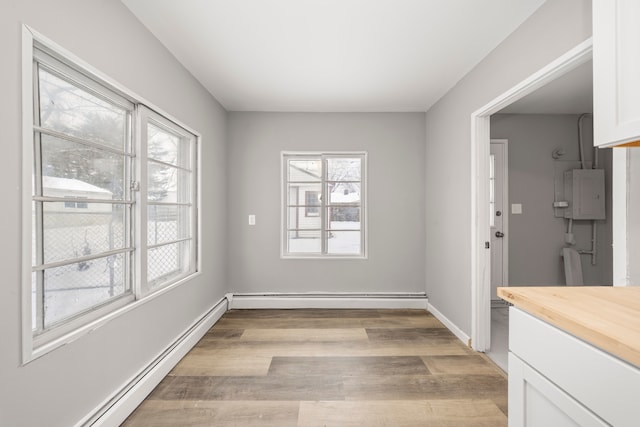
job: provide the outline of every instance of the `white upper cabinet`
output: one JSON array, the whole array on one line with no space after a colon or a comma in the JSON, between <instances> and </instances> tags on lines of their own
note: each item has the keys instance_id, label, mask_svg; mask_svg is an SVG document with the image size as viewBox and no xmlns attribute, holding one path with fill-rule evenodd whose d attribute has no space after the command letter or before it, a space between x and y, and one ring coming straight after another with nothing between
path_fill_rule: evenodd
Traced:
<instances>
[{"instance_id":1,"label":"white upper cabinet","mask_svg":"<svg viewBox=\"0 0 640 427\"><path fill-rule=\"evenodd\" d=\"M640 0L593 0L593 50L594 106L594 146L608 146L640 141Z\"/></svg>"}]
</instances>

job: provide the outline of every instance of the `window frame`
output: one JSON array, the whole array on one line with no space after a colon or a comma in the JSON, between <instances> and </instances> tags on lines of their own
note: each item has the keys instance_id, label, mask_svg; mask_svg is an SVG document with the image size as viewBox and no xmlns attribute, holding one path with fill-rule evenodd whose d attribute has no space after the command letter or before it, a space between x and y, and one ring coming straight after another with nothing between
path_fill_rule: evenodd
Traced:
<instances>
[{"instance_id":1,"label":"window frame","mask_svg":"<svg viewBox=\"0 0 640 427\"><path fill-rule=\"evenodd\" d=\"M189 148L188 152L190 168L188 172L197 177L199 169L197 163L199 158L197 151L199 145L194 134L165 116L142 105L139 110L140 156L137 180L140 184L139 201L138 236L137 240L141 242L138 253L140 258L140 270L137 282L141 285L139 291L141 295L151 294L171 284L195 273L198 269L197 229L199 229L197 219L197 198L199 183L197 179L191 181L188 192L190 202L149 202L148 197L148 189L146 184L147 171L149 163L162 164L166 163L149 158L147 151L148 145L147 124L151 123L156 126L180 136L180 138L189 140ZM190 208L189 221L189 237L161 243L149 244L148 239L148 217L149 205L186 207ZM163 275L150 282L148 278L148 252L153 249L172 244L182 244L189 240L190 269L186 272L171 276ZM173 167L178 170L187 171L182 165ZM162 281L165 277L169 280Z\"/></svg>"},{"instance_id":2,"label":"window frame","mask_svg":"<svg viewBox=\"0 0 640 427\"><path fill-rule=\"evenodd\" d=\"M21 256L22 364L26 364L59 347L75 340L117 317L153 300L200 275L201 244L200 225L201 139L200 134L138 95L119 84L101 72L31 28L23 24L22 34L22 123ZM132 258L128 272L130 276L130 289L124 295L93 306L67 317L48 330L34 334L32 320L32 231L32 205L34 198L32 194L32 175L40 166L35 159L38 152L34 140L40 127L33 121L37 110L35 65L39 51L52 58L74 85L81 85L82 89L88 88L92 94L96 92L116 103L129 103L134 106L129 116L131 164L130 172L125 172L124 181L125 193L132 193L131 197L123 202L131 205L131 212L126 220L125 233L130 235ZM191 150L192 162L190 197L192 203L189 234L191 251L189 260L191 267L188 272L147 292L143 292L140 271L147 269L147 259L140 256L148 244L141 239L140 230L147 227L147 219L141 217L142 192L146 190L146 184L141 178L143 159L139 152L143 144L140 128L143 109L180 129L192 138ZM39 237L34 241L43 240L42 229L38 224L44 219L41 214L35 221L35 226L40 228ZM74 209L78 209L78 203L92 202L76 198ZM42 310L41 304L36 304L36 310ZM137 190L136 181L142 191Z\"/></svg>"},{"instance_id":3,"label":"window frame","mask_svg":"<svg viewBox=\"0 0 640 427\"><path fill-rule=\"evenodd\" d=\"M368 197L367 193L368 185L368 153L364 151L282 151L280 156L281 162L281 226L280 258L288 259L368 259ZM350 254L328 253L327 234L330 230L328 226L328 212L330 207L338 205L329 203L327 197L329 181L327 175L327 160L333 158L361 158L360 182L361 188L359 205L360 213L360 254ZM320 219L320 252L310 253L298 252L294 253L288 252L289 222L289 198L288 188L290 182L288 178L288 159L295 159L304 160L321 160L321 176L319 181L309 181L317 182L320 186L321 201L319 207L319 216L314 216ZM305 217L307 217L306 197L305 193Z\"/></svg>"}]
</instances>

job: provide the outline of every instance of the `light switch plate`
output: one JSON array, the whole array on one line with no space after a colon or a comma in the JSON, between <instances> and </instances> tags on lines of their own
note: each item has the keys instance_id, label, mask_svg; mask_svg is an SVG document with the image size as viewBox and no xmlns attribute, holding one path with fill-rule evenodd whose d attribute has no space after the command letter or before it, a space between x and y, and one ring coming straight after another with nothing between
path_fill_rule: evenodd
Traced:
<instances>
[{"instance_id":1,"label":"light switch plate","mask_svg":"<svg viewBox=\"0 0 640 427\"><path fill-rule=\"evenodd\" d=\"M254 214L250 214L249 216L248 214L248 224L251 225L256 225L256 216Z\"/></svg>"},{"instance_id":2,"label":"light switch plate","mask_svg":"<svg viewBox=\"0 0 640 427\"><path fill-rule=\"evenodd\" d=\"M522 204L512 204L511 207L511 213L515 215L516 214L522 214Z\"/></svg>"}]
</instances>

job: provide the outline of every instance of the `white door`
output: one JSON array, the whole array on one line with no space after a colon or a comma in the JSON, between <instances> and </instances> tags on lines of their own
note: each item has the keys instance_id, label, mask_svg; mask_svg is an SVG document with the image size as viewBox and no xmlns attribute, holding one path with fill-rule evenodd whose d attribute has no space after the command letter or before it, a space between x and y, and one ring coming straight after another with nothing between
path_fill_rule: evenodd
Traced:
<instances>
[{"instance_id":1,"label":"white door","mask_svg":"<svg viewBox=\"0 0 640 427\"><path fill-rule=\"evenodd\" d=\"M489 204L490 210L489 217L490 221L491 251L491 300L497 300L497 287L508 286L506 275L506 265L507 245L506 241L507 215L509 213L504 210L507 205L507 146L506 140L492 140L490 145L489 196Z\"/></svg>"}]
</instances>

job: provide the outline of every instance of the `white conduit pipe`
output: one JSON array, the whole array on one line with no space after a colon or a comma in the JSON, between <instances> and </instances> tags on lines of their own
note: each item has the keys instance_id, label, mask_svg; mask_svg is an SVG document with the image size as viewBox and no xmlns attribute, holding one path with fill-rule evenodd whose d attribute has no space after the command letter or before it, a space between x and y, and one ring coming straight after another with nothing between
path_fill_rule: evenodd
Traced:
<instances>
[{"instance_id":1,"label":"white conduit pipe","mask_svg":"<svg viewBox=\"0 0 640 427\"><path fill-rule=\"evenodd\" d=\"M592 259L591 261L592 265L596 265L597 260L596 258L597 244L596 246L597 240L597 224L596 220L592 220ZM594 149L593 155L594 159L593 166L594 169L597 169L599 165L598 152L599 148L594 146L593 151Z\"/></svg>"},{"instance_id":2,"label":"white conduit pipe","mask_svg":"<svg viewBox=\"0 0 640 427\"><path fill-rule=\"evenodd\" d=\"M591 251L579 251L583 253L591 254L591 264L596 266L597 258L597 225L596 220L591 220L592 226ZM586 169L586 164L583 151L583 141L582 122L586 116L593 116L589 113L585 113L580 115L578 121L578 132L579 152L581 165L582 169ZM593 169L597 169L598 165L598 157L597 148L594 147L594 159L592 167Z\"/></svg>"},{"instance_id":3,"label":"white conduit pipe","mask_svg":"<svg viewBox=\"0 0 640 427\"><path fill-rule=\"evenodd\" d=\"M581 164L581 169L586 169L586 165L584 156L582 138L583 140L582 131L582 124L584 117L590 115L589 113L585 113L581 115L580 114L578 121L578 129L579 151L579 156Z\"/></svg>"}]
</instances>

